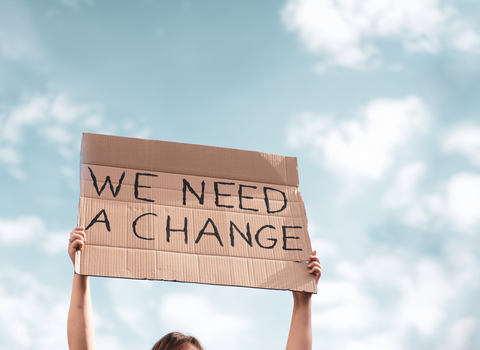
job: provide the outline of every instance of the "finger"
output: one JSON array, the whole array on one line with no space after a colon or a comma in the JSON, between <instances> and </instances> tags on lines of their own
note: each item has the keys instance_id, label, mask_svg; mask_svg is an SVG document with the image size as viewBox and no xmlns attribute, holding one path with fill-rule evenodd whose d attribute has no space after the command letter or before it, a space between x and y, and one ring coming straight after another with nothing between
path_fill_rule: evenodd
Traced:
<instances>
[{"instance_id":1,"label":"finger","mask_svg":"<svg viewBox=\"0 0 480 350\"><path fill-rule=\"evenodd\" d=\"M73 233L73 231L70 237L70 241L71 243L77 240L79 240L83 242L85 242L85 236L77 233Z\"/></svg>"},{"instance_id":2,"label":"finger","mask_svg":"<svg viewBox=\"0 0 480 350\"><path fill-rule=\"evenodd\" d=\"M81 227L77 227L71 231L73 232L71 233L76 233L83 234L84 236L85 232L85 229Z\"/></svg>"},{"instance_id":3,"label":"finger","mask_svg":"<svg viewBox=\"0 0 480 350\"><path fill-rule=\"evenodd\" d=\"M315 266L310 269L310 273L317 273L317 272L321 274L322 270L321 267L317 266Z\"/></svg>"},{"instance_id":4,"label":"finger","mask_svg":"<svg viewBox=\"0 0 480 350\"><path fill-rule=\"evenodd\" d=\"M75 250L82 249L85 245L84 241L79 239L77 239L72 242L70 247Z\"/></svg>"},{"instance_id":5,"label":"finger","mask_svg":"<svg viewBox=\"0 0 480 350\"><path fill-rule=\"evenodd\" d=\"M316 271L317 269L321 271L322 270L322 266L320 262L319 262L314 261L309 264L308 263L308 267L310 270L311 271L315 269Z\"/></svg>"},{"instance_id":6,"label":"finger","mask_svg":"<svg viewBox=\"0 0 480 350\"><path fill-rule=\"evenodd\" d=\"M79 238L80 236L83 241L87 240L86 239L86 235L85 232L83 228L77 228L73 230L70 235L70 241L72 241Z\"/></svg>"},{"instance_id":7,"label":"finger","mask_svg":"<svg viewBox=\"0 0 480 350\"><path fill-rule=\"evenodd\" d=\"M82 250L85 245L85 243L81 240L77 239L72 242L69 247L69 253L73 253L78 250Z\"/></svg>"},{"instance_id":8,"label":"finger","mask_svg":"<svg viewBox=\"0 0 480 350\"><path fill-rule=\"evenodd\" d=\"M310 270L311 275L312 274L314 274L317 280L318 281L321 276L322 271L319 267L315 267Z\"/></svg>"},{"instance_id":9,"label":"finger","mask_svg":"<svg viewBox=\"0 0 480 350\"><path fill-rule=\"evenodd\" d=\"M317 266L321 268L322 266L320 262L318 261L314 261L310 262L307 266L309 267L307 268L313 268L311 267Z\"/></svg>"}]
</instances>

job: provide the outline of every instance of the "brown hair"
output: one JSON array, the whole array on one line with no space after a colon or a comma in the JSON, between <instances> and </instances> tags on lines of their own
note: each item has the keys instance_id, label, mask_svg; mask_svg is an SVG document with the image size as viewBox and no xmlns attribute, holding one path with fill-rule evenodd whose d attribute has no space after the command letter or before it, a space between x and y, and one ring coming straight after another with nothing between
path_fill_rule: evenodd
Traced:
<instances>
[{"instance_id":1,"label":"brown hair","mask_svg":"<svg viewBox=\"0 0 480 350\"><path fill-rule=\"evenodd\" d=\"M185 335L179 332L171 332L163 337L153 346L152 350L175 350L185 343L190 343L196 347L200 350L204 350L201 345L199 341L194 337Z\"/></svg>"}]
</instances>

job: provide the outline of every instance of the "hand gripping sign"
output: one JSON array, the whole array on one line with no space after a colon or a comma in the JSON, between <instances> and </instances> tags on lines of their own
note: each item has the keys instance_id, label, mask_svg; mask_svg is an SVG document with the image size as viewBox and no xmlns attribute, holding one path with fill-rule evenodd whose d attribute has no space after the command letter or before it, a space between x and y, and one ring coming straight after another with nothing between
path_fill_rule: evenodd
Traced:
<instances>
[{"instance_id":1,"label":"hand gripping sign","mask_svg":"<svg viewBox=\"0 0 480 350\"><path fill-rule=\"evenodd\" d=\"M306 213L299 189L296 158L256 152L196 145L92 134L85 133L82 140L81 163L81 190L77 225L85 227L87 237L85 249L76 253L75 270L78 274L126 278L175 281L311 292L316 292L315 276L310 275L305 263L312 251L308 234Z\"/></svg>"}]
</instances>

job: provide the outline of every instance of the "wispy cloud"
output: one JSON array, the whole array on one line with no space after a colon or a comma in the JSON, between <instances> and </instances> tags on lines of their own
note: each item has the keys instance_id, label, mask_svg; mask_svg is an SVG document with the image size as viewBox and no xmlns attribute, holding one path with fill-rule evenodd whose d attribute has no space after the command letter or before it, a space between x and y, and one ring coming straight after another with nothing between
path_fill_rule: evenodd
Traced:
<instances>
[{"instance_id":1,"label":"wispy cloud","mask_svg":"<svg viewBox=\"0 0 480 350\"><path fill-rule=\"evenodd\" d=\"M0 7L3 11L0 11L0 57L14 61L38 59L44 55L43 49L36 31L33 26L27 9L18 1L0 0Z\"/></svg>"},{"instance_id":2,"label":"wispy cloud","mask_svg":"<svg viewBox=\"0 0 480 350\"><path fill-rule=\"evenodd\" d=\"M449 274L448 264L456 260L455 256L449 256L439 259L428 257L415 258L410 254L393 250L388 255L378 254L359 261L339 260L335 266L337 279L321 281L318 295L313 300L314 313L313 324L316 331L330 334L326 340L335 338L332 348L345 349L375 349L379 348L398 349L408 348L408 336L413 330L424 339L434 340L438 345L445 341L437 335L445 324L450 325L454 322L459 322L457 329L450 337L456 344L467 344L472 334L472 329L477 323L475 318L456 315L452 319L450 303L457 298L462 296L467 280L462 276ZM350 336L342 338L345 333Z\"/></svg>"},{"instance_id":3,"label":"wispy cloud","mask_svg":"<svg viewBox=\"0 0 480 350\"><path fill-rule=\"evenodd\" d=\"M46 231L44 223L38 216L25 216L14 219L0 218L0 239L3 244L26 244L45 235Z\"/></svg>"},{"instance_id":4,"label":"wispy cloud","mask_svg":"<svg viewBox=\"0 0 480 350\"><path fill-rule=\"evenodd\" d=\"M51 287L39 281L33 276L20 270L9 269L4 267L0 273L0 316L0 337L2 341L2 346L11 349L47 349L58 350L67 348L66 329L65 322L68 311L68 294Z\"/></svg>"},{"instance_id":5,"label":"wispy cloud","mask_svg":"<svg viewBox=\"0 0 480 350\"><path fill-rule=\"evenodd\" d=\"M478 322L476 318L472 317L465 317L465 318L455 321L450 328L448 332L448 336L445 343L438 347L438 350L461 349L468 349L473 347L471 341L475 334Z\"/></svg>"},{"instance_id":6,"label":"wispy cloud","mask_svg":"<svg viewBox=\"0 0 480 350\"><path fill-rule=\"evenodd\" d=\"M205 299L200 296L184 294L185 295L167 295L162 299L161 312L161 319L171 327L179 329L184 329L200 338L207 348L214 349L238 349L241 347L236 346L237 341L252 325L252 321L244 316L233 315L218 310Z\"/></svg>"},{"instance_id":7,"label":"wispy cloud","mask_svg":"<svg viewBox=\"0 0 480 350\"><path fill-rule=\"evenodd\" d=\"M362 108L358 117L349 120L335 121L334 117L305 113L294 120L287 130L289 146L293 147L309 149L312 156L323 164L328 169L347 179L351 178L380 179L395 161L395 153L398 148L406 144L412 136L424 133L428 130L430 115L429 110L422 100L414 96L410 96L403 99L375 99Z\"/></svg>"},{"instance_id":8,"label":"wispy cloud","mask_svg":"<svg viewBox=\"0 0 480 350\"><path fill-rule=\"evenodd\" d=\"M480 35L473 22L461 16L454 6L454 1L430 0L426 1L406 0L402 1L392 0L367 0L363 1L341 0L289 0L282 12L283 21L289 30L297 33L308 50L322 56L322 62L318 65L319 71L333 65L356 69L368 69L379 65L383 61L381 45L377 44L379 40L388 40L398 42L408 51L436 54L443 49L450 48L471 53L480 53Z\"/></svg>"},{"instance_id":9,"label":"wispy cloud","mask_svg":"<svg viewBox=\"0 0 480 350\"><path fill-rule=\"evenodd\" d=\"M147 128L139 128L136 122L107 119L104 115L102 105L91 103L79 103L75 101L66 94L61 92L50 92L42 94L25 94L20 103L9 108L0 114L0 163L4 163L11 174L20 179L27 177L22 169L24 148L32 148L37 137L44 144L49 144L53 150L68 159L78 156L80 141L79 135L82 131L112 134L122 130L134 137L148 137L152 131Z\"/></svg>"},{"instance_id":10,"label":"wispy cloud","mask_svg":"<svg viewBox=\"0 0 480 350\"><path fill-rule=\"evenodd\" d=\"M384 202L387 207L400 210L403 222L412 227L423 230L434 230L447 227L461 233L475 234L480 226L480 174L463 172L456 173L447 180L439 184L439 190L425 193L420 190L420 181L426 176L426 166L422 163L411 163L400 169L393 186L385 195Z\"/></svg>"},{"instance_id":11,"label":"wispy cloud","mask_svg":"<svg viewBox=\"0 0 480 350\"><path fill-rule=\"evenodd\" d=\"M20 167L23 161L21 149L28 141L26 137L27 133L40 137L46 142L51 144L55 150L65 157L70 159L75 153L74 151L80 141L73 138L72 132L82 127L86 127L91 124L101 125L103 120L100 106L89 104L80 104L72 102L67 96L61 93L48 93L46 94L37 94L24 97L22 102L0 115L0 161L7 165L11 173L17 177L25 177Z\"/></svg>"},{"instance_id":12,"label":"wispy cloud","mask_svg":"<svg viewBox=\"0 0 480 350\"><path fill-rule=\"evenodd\" d=\"M68 234L70 232L67 230L56 232L52 232L47 229L43 220L37 216L21 216L14 219L0 217L0 243L4 246L25 246L34 245L46 253L51 255L66 251Z\"/></svg>"},{"instance_id":13,"label":"wispy cloud","mask_svg":"<svg viewBox=\"0 0 480 350\"><path fill-rule=\"evenodd\" d=\"M451 130L446 137L443 143L443 148L447 153L458 154L466 157L474 164L480 166L480 126L474 124L472 125L465 125L457 127Z\"/></svg>"}]
</instances>

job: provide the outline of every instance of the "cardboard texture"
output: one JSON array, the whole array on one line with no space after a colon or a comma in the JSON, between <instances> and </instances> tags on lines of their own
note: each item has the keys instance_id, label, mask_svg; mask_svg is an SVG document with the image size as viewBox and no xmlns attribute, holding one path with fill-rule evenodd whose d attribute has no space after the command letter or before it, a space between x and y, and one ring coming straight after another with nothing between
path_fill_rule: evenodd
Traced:
<instances>
[{"instance_id":1,"label":"cardboard texture","mask_svg":"<svg viewBox=\"0 0 480 350\"><path fill-rule=\"evenodd\" d=\"M76 253L75 270L78 274L127 278L176 281L299 291L316 292L315 277L309 274L306 262L312 250L308 233L306 213L299 189L296 158L256 152L205 146L119 137L84 133L82 141L81 162L81 191L77 224L86 228L87 241L84 250Z\"/></svg>"}]
</instances>

